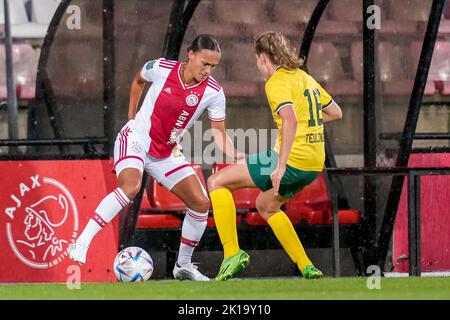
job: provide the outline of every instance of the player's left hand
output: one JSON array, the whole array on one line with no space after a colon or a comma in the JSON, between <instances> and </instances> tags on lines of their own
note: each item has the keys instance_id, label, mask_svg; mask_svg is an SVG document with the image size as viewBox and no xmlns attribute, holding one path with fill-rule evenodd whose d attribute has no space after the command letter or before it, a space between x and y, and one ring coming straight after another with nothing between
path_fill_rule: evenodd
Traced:
<instances>
[{"instance_id":1,"label":"player's left hand","mask_svg":"<svg viewBox=\"0 0 450 320\"><path fill-rule=\"evenodd\" d=\"M271 175L271 179L274 192L275 197L276 196L279 196L279 189L281 182L286 170L286 167L277 167L273 173Z\"/></svg>"}]
</instances>

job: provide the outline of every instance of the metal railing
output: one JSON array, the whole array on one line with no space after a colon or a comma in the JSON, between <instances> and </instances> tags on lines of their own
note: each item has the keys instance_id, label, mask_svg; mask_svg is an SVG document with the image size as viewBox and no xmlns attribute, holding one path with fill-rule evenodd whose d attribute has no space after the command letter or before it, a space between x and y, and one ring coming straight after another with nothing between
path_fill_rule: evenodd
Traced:
<instances>
[{"instance_id":1,"label":"metal railing","mask_svg":"<svg viewBox=\"0 0 450 320\"><path fill-rule=\"evenodd\" d=\"M409 276L421 276L420 262L421 252L420 217L420 177L424 175L450 175L450 167L435 168L437 167L423 168L409 167L407 168L375 168L371 169L363 168L330 168L324 169L330 178L332 209L332 232L333 254L333 268L335 277L340 277L340 251L338 212L337 199L338 194L336 180L338 176L384 176L382 175L408 177L408 237L409 259ZM386 257L379 257L379 267L383 270L385 266L381 265L385 261ZM378 243L376 250L379 252Z\"/></svg>"}]
</instances>

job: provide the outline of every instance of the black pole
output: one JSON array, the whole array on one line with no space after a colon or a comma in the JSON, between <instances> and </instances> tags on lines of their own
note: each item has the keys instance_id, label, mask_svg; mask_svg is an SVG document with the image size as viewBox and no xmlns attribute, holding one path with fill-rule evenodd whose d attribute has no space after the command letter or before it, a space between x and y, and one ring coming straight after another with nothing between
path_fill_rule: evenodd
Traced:
<instances>
[{"instance_id":1,"label":"black pole","mask_svg":"<svg viewBox=\"0 0 450 320\"><path fill-rule=\"evenodd\" d=\"M7 89L8 113L8 139L18 139L18 110L17 97L14 79L13 65L12 48L13 44L11 32L10 18L9 7L9 0L4 0L4 17L5 25L4 23L5 33L5 59L6 67ZM8 150L10 154L15 154L18 152L18 148L12 147Z\"/></svg>"},{"instance_id":2,"label":"black pole","mask_svg":"<svg viewBox=\"0 0 450 320\"><path fill-rule=\"evenodd\" d=\"M47 66L52 46L60 23L65 12L71 1L72 0L62 0L55 12L50 23L42 46L38 64L36 84L36 102L35 107L41 107L43 103L48 112L49 119L55 138L59 139L63 137L62 120L59 112L57 108L56 100L47 72ZM30 121L34 127L33 131L34 135L33 138L37 138L36 136L37 128L41 125L38 119L35 118L35 110L30 109L29 115L34 118ZM64 154L65 150L63 146L58 146L61 154Z\"/></svg>"},{"instance_id":3,"label":"black pole","mask_svg":"<svg viewBox=\"0 0 450 320\"><path fill-rule=\"evenodd\" d=\"M184 36L188 25L191 19L200 0L191 0L188 2L185 0L178 0L174 2L166 37L166 42L163 54L167 59L177 60L179 56L179 53Z\"/></svg>"},{"instance_id":4,"label":"black pole","mask_svg":"<svg viewBox=\"0 0 450 320\"><path fill-rule=\"evenodd\" d=\"M324 11L329 3L329 0L320 0L313 11L307 25L306 29L304 33L303 38L299 52L299 57L304 60L304 65L306 71L307 69L307 61L312 41L314 37L315 31Z\"/></svg>"},{"instance_id":5,"label":"black pole","mask_svg":"<svg viewBox=\"0 0 450 320\"><path fill-rule=\"evenodd\" d=\"M111 114L115 105L115 49L115 43L114 10L114 0L103 0L103 118L104 136L108 138L105 147L105 153L111 154L111 150L113 135L112 128L113 130L113 118Z\"/></svg>"},{"instance_id":6,"label":"black pole","mask_svg":"<svg viewBox=\"0 0 450 320\"><path fill-rule=\"evenodd\" d=\"M409 276L420 276L420 204L420 175L416 175L412 170L408 175L408 245L409 267Z\"/></svg>"},{"instance_id":7,"label":"black pole","mask_svg":"<svg viewBox=\"0 0 450 320\"><path fill-rule=\"evenodd\" d=\"M416 75L402 137L400 143L400 148L396 163L396 167L407 167L409 158L412 147L413 139L422 103L423 95L436 40L441 17L445 0L433 0L430 13L429 19L417 70ZM378 263L379 267L383 270L385 265L390 242L403 184L405 178L401 176L392 178L391 186L382 223L377 245Z\"/></svg>"},{"instance_id":8,"label":"black pole","mask_svg":"<svg viewBox=\"0 0 450 320\"><path fill-rule=\"evenodd\" d=\"M330 176L331 189L332 215L332 233L333 261L334 277L340 277L340 247L339 238L340 240L339 231L338 207L337 190L337 185L335 181L337 177L335 176Z\"/></svg>"},{"instance_id":9,"label":"black pole","mask_svg":"<svg viewBox=\"0 0 450 320\"><path fill-rule=\"evenodd\" d=\"M375 30L366 23L371 16L368 12L368 8L374 4L374 0L364 0L362 8L363 24L363 77L364 81L363 114L364 142L364 167L369 168L374 168L377 166L376 159L376 147L377 143L376 134L375 93ZM375 252L376 242L376 197L377 193L376 178L371 176L364 176L364 213L361 225L363 237L363 249L364 267L367 268L368 266L376 263L376 256Z\"/></svg>"}]
</instances>

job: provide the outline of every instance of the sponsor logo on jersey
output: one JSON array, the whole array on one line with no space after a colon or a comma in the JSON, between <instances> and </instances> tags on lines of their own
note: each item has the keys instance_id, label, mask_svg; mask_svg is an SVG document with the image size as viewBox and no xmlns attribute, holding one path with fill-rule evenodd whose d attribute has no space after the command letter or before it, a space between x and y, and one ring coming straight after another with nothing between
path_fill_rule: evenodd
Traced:
<instances>
[{"instance_id":1,"label":"sponsor logo on jersey","mask_svg":"<svg viewBox=\"0 0 450 320\"><path fill-rule=\"evenodd\" d=\"M170 140L166 143L170 145L171 145L175 144L178 134L179 130L183 128L185 125L186 120L188 119L189 113L185 110L183 110L181 114L179 116L175 124L175 125L171 131L169 139Z\"/></svg>"},{"instance_id":2,"label":"sponsor logo on jersey","mask_svg":"<svg viewBox=\"0 0 450 320\"><path fill-rule=\"evenodd\" d=\"M171 94L171 88L169 87L167 88L165 88L164 91L169 94Z\"/></svg>"}]
</instances>

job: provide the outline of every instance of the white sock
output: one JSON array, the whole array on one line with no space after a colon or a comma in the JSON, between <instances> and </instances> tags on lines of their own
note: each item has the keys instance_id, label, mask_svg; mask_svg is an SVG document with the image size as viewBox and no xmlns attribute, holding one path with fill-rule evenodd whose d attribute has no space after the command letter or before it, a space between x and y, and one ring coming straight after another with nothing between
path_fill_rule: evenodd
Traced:
<instances>
[{"instance_id":1,"label":"white sock","mask_svg":"<svg viewBox=\"0 0 450 320\"><path fill-rule=\"evenodd\" d=\"M198 244L203 234L207 224L208 212L200 213L188 208L183 222L181 240L177 262L178 266L184 266L191 263L191 259L193 252L195 248Z\"/></svg>"},{"instance_id":2,"label":"white sock","mask_svg":"<svg viewBox=\"0 0 450 320\"><path fill-rule=\"evenodd\" d=\"M119 213L122 209L128 205L130 201L124 192L118 187L112 192L105 197L100 203L96 209L94 215L90 219L87 225L77 240L77 241L89 246L92 240L97 233Z\"/></svg>"}]
</instances>

